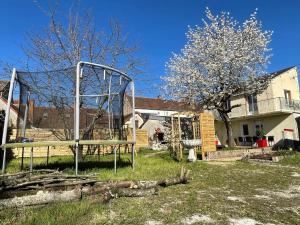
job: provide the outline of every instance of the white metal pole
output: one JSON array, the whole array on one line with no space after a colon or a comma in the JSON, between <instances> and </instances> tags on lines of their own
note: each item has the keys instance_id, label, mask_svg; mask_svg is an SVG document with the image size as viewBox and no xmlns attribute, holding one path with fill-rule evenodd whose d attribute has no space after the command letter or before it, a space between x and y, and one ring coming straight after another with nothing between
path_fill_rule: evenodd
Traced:
<instances>
[{"instance_id":1,"label":"white metal pole","mask_svg":"<svg viewBox=\"0 0 300 225\"><path fill-rule=\"evenodd\" d=\"M119 140L122 140L123 136L122 138L123 135L122 134L122 113L123 107L121 107L122 105L121 98L121 94L119 94L119 108L120 106L119 111Z\"/></svg>"},{"instance_id":2,"label":"white metal pole","mask_svg":"<svg viewBox=\"0 0 300 225\"><path fill-rule=\"evenodd\" d=\"M135 94L134 83L135 82L131 81L132 100L132 128L133 126L132 131L132 143L133 141L132 148L132 167L134 170L134 159L136 139L136 135L135 118Z\"/></svg>"},{"instance_id":3,"label":"white metal pole","mask_svg":"<svg viewBox=\"0 0 300 225\"><path fill-rule=\"evenodd\" d=\"M13 95L13 91L14 83L16 76L16 70L14 67L13 69L10 84L9 92L8 97L6 109L5 116L4 126L3 128L2 145L6 144L7 132L9 120L10 108ZM6 149L4 146L3 151L3 160L2 169L2 173L3 175L5 171L6 155Z\"/></svg>"},{"instance_id":4,"label":"white metal pole","mask_svg":"<svg viewBox=\"0 0 300 225\"><path fill-rule=\"evenodd\" d=\"M24 116L23 120L22 135L23 139L25 137L26 127L28 114L30 99L30 93L28 90L27 94L27 98L26 103Z\"/></svg>"},{"instance_id":5,"label":"white metal pole","mask_svg":"<svg viewBox=\"0 0 300 225\"><path fill-rule=\"evenodd\" d=\"M117 170L117 152L116 154L117 149L115 145L113 148L115 149L113 149L114 151L114 171L116 174Z\"/></svg>"},{"instance_id":6,"label":"white metal pole","mask_svg":"<svg viewBox=\"0 0 300 225\"><path fill-rule=\"evenodd\" d=\"M111 124L111 104L110 106L111 102L111 89L112 75L110 75L109 83L108 92L108 116L109 128L110 138L112 139ZM106 73L105 71L104 69L104 73Z\"/></svg>"},{"instance_id":7,"label":"white metal pole","mask_svg":"<svg viewBox=\"0 0 300 225\"><path fill-rule=\"evenodd\" d=\"M78 160L79 142L79 138L80 132L79 134L80 124L80 74L81 62L78 62L76 72L76 90L75 113L75 172L77 176L78 174Z\"/></svg>"}]
</instances>

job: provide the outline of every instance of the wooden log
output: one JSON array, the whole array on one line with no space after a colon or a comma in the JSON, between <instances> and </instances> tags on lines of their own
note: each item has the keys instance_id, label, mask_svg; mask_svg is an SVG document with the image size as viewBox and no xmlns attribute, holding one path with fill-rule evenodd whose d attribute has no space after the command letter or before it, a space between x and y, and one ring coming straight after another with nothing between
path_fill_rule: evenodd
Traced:
<instances>
[{"instance_id":1,"label":"wooden log","mask_svg":"<svg viewBox=\"0 0 300 225\"><path fill-rule=\"evenodd\" d=\"M30 174L32 172L28 171L24 171L26 172L22 172L11 174L6 174L0 175L0 179L15 179L24 177ZM39 170L33 170L32 174L33 173L53 173L58 172L57 170L43 169Z\"/></svg>"},{"instance_id":2,"label":"wooden log","mask_svg":"<svg viewBox=\"0 0 300 225\"><path fill-rule=\"evenodd\" d=\"M115 198L122 197L142 197L149 196L157 194L158 190L159 189L154 188L146 189L133 189L122 188L114 190L113 190L109 193L113 195L111 196Z\"/></svg>"},{"instance_id":3,"label":"wooden log","mask_svg":"<svg viewBox=\"0 0 300 225\"><path fill-rule=\"evenodd\" d=\"M82 175L78 176L72 175L67 175L55 172L50 174L45 174L33 176L29 176L23 177L16 179L13 177L8 178L10 179L4 179L0 180L0 187L7 186L12 186L28 182L39 181L47 180L47 182L52 179L54 180L61 179L80 180L97 179L97 176L91 175Z\"/></svg>"},{"instance_id":4,"label":"wooden log","mask_svg":"<svg viewBox=\"0 0 300 225\"><path fill-rule=\"evenodd\" d=\"M121 197L139 197L157 194L158 187L165 187L178 184L184 184L188 182L188 176L190 171L185 169L182 166L179 176L158 181L108 181L104 182L97 179L91 179L84 177L80 179L71 175L63 175L59 176L56 174L48 174L54 177L43 177L43 175L39 175L30 178L34 179L29 181L10 186L2 186L3 190L2 189L3 197L7 196L10 198L0 200L0 209L4 208L19 207L34 205L44 204L61 201L63 202L77 200L83 197L89 197L95 199L101 198L105 201L109 201L111 199ZM11 198L14 194L18 192L18 197ZM46 191L50 189L52 191Z\"/></svg>"},{"instance_id":5,"label":"wooden log","mask_svg":"<svg viewBox=\"0 0 300 225\"><path fill-rule=\"evenodd\" d=\"M188 179L188 175L189 171L182 168L179 176L174 178L166 179L158 181L120 181L116 182L110 181L106 182L101 182L97 180L95 176L78 176L58 174L52 174L40 175L34 176L29 179L21 179L10 181L0 182L0 190L1 192L14 190L19 189L36 189L34 190L42 189L72 186L85 185L92 184L96 187L102 186L106 186L109 188L130 188L147 189L152 188L157 186L161 186L165 187L182 183L187 183ZM89 179L93 177L95 179Z\"/></svg>"},{"instance_id":6,"label":"wooden log","mask_svg":"<svg viewBox=\"0 0 300 225\"><path fill-rule=\"evenodd\" d=\"M7 199L4 199L0 201L0 209L9 208L22 207L29 206L46 204L54 202L66 202L70 201L79 200L81 199L81 190L79 189L73 189L73 190L58 192L39 191L34 195L29 195L20 197L16 197Z\"/></svg>"}]
</instances>

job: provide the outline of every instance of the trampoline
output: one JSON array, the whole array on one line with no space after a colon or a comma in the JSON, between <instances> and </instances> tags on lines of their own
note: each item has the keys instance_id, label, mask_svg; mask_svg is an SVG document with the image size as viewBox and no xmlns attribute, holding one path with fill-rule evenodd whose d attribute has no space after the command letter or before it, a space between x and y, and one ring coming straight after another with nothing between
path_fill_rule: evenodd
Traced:
<instances>
[{"instance_id":1,"label":"trampoline","mask_svg":"<svg viewBox=\"0 0 300 225\"><path fill-rule=\"evenodd\" d=\"M122 145L131 147L131 160L132 168L134 168L135 146L136 139L135 120L132 120L132 140L127 140L127 136L128 129L125 124L124 117L131 114L135 119L134 80L126 74L116 69L103 65L87 62L79 61L76 66L59 70L43 71L19 71L13 68L11 79L9 92L6 109L2 141L3 156L2 173L5 173L6 163L6 148L22 148L22 157L24 148L30 148L30 169L32 172L32 165L33 151L35 147L47 147L49 152L49 147L54 146L62 146L68 148L73 151L75 158L75 173L78 174L78 163L84 153L84 146L88 146L94 148L98 146L111 146L114 154L114 167L115 173L117 168L117 149ZM6 143L8 126L12 126L16 130L14 142ZM125 101L125 95L131 95L132 99L131 104ZM10 116L12 107L17 113L17 119ZM51 132L51 135L44 135L45 132Z\"/></svg>"}]
</instances>

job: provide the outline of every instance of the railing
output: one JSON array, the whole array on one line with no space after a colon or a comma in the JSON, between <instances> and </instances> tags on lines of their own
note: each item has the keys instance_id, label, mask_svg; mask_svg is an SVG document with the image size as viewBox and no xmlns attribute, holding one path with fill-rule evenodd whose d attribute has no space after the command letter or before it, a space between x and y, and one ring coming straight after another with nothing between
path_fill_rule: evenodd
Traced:
<instances>
[{"instance_id":1,"label":"railing","mask_svg":"<svg viewBox=\"0 0 300 225\"><path fill-rule=\"evenodd\" d=\"M278 97L276 98L275 98L259 101L255 103L251 104L243 104L240 106L232 109L232 112L229 114L230 118L234 118L239 117L257 115L270 113L277 112L300 112L300 101L296 100L288 100L284 98Z\"/></svg>"}]
</instances>

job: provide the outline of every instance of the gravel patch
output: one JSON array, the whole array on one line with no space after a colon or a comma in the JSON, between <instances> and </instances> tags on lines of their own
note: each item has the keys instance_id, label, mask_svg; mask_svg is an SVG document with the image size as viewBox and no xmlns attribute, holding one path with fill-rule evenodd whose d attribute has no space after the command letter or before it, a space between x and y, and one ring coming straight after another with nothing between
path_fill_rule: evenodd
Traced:
<instances>
[{"instance_id":1,"label":"gravel patch","mask_svg":"<svg viewBox=\"0 0 300 225\"><path fill-rule=\"evenodd\" d=\"M228 196L227 199L231 201L242 202L242 203L246 203L245 199L242 197L232 196Z\"/></svg>"},{"instance_id":2,"label":"gravel patch","mask_svg":"<svg viewBox=\"0 0 300 225\"><path fill-rule=\"evenodd\" d=\"M300 197L300 186L298 185L291 185L293 186L289 186L289 188L285 190L279 191L270 191L269 193L273 195L275 195L282 198L296 198Z\"/></svg>"},{"instance_id":3,"label":"gravel patch","mask_svg":"<svg viewBox=\"0 0 300 225\"><path fill-rule=\"evenodd\" d=\"M235 218L230 218L229 220L229 224L232 225L257 225L261 224L261 223L253 219L249 218L239 218L235 219L237 218L233 219Z\"/></svg>"},{"instance_id":4,"label":"gravel patch","mask_svg":"<svg viewBox=\"0 0 300 225\"><path fill-rule=\"evenodd\" d=\"M146 221L145 225L162 225L164 224L160 221L151 220L147 221Z\"/></svg>"},{"instance_id":5,"label":"gravel patch","mask_svg":"<svg viewBox=\"0 0 300 225\"><path fill-rule=\"evenodd\" d=\"M272 198L270 196L266 195L254 195L253 197L255 198L267 200L271 200Z\"/></svg>"},{"instance_id":6,"label":"gravel patch","mask_svg":"<svg viewBox=\"0 0 300 225\"><path fill-rule=\"evenodd\" d=\"M295 172L290 176L295 177L299 177L300 179L300 173Z\"/></svg>"},{"instance_id":7,"label":"gravel patch","mask_svg":"<svg viewBox=\"0 0 300 225\"><path fill-rule=\"evenodd\" d=\"M291 185L286 189L275 191L268 190L264 189L256 189L256 191L258 191L263 194L269 196L271 195L283 198L299 198L300 196L300 185Z\"/></svg>"},{"instance_id":8,"label":"gravel patch","mask_svg":"<svg viewBox=\"0 0 300 225\"><path fill-rule=\"evenodd\" d=\"M183 225L189 225L197 223L214 223L214 221L210 216L206 215L195 214L191 216L186 218L181 221Z\"/></svg>"}]
</instances>

